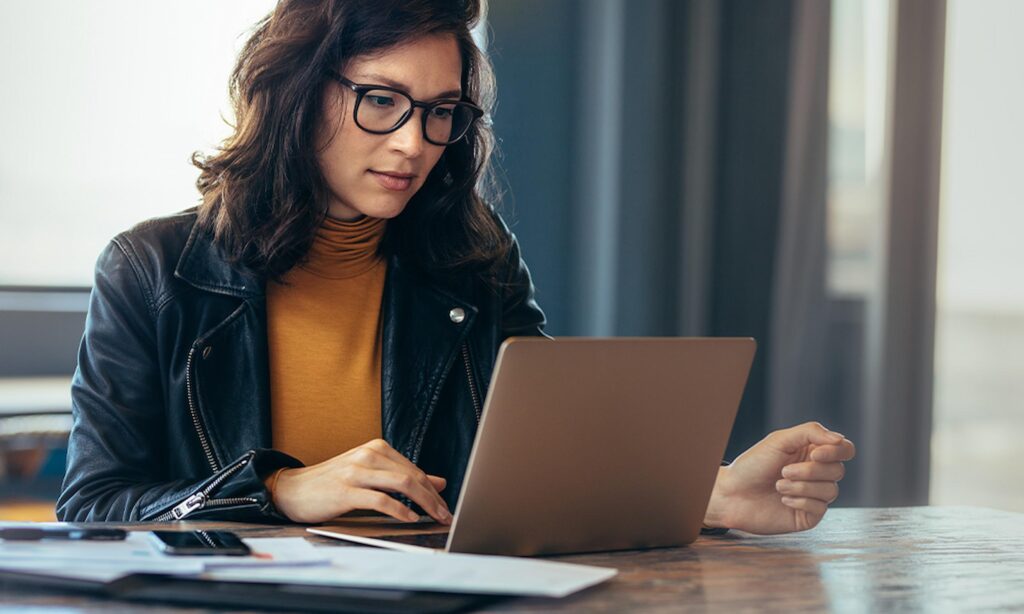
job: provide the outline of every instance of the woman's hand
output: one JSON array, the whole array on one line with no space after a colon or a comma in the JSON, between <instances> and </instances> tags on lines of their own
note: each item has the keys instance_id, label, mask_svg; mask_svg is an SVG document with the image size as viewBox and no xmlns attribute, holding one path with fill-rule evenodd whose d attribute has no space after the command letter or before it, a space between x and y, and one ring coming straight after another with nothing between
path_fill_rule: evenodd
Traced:
<instances>
[{"instance_id":1,"label":"woman's hand","mask_svg":"<svg viewBox=\"0 0 1024 614\"><path fill-rule=\"evenodd\" d=\"M446 504L438 493L445 487L445 480L437 476L427 475L383 440L376 439L311 467L282 470L274 486L273 502L279 511L294 522L315 523L327 521L354 510L374 510L402 521L415 521L419 519L418 514L386 493L399 493L414 502L439 523L450 524L452 518Z\"/></svg>"},{"instance_id":2,"label":"woman's hand","mask_svg":"<svg viewBox=\"0 0 1024 614\"><path fill-rule=\"evenodd\" d=\"M773 432L745 452L730 465L720 468L705 518L705 525L713 527L727 527L760 534L773 534L807 530L817 525L838 495L838 483L844 475L843 461L851 460L855 454L854 444L840 434L830 431L817 422L810 422L791 428Z\"/></svg>"}]
</instances>

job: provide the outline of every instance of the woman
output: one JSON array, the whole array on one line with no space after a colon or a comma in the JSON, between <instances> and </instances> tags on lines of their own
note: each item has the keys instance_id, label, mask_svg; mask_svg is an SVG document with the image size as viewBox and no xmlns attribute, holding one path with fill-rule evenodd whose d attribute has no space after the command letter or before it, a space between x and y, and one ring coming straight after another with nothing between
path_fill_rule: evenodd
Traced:
<instances>
[{"instance_id":1,"label":"woman","mask_svg":"<svg viewBox=\"0 0 1024 614\"><path fill-rule=\"evenodd\" d=\"M196 159L202 203L196 210L148 221L115 237L101 255L72 391L75 419L58 515L64 521L202 519L320 522L354 510L373 510L409 522L418 518L408 502L442 523L450 523L498 346L509 335L543 335L544 319L515 239L482 196L493 138L485 118L494 94L490 65L469 36L481 13L479 0L334 1L283 0L245 45L230 82L238 125L215 156ZM818 425L810 424L772 434L719 473L706 524L777 533L816 525L836 494L843 461L853 457L852 443Z\"/></svg>"}]
</instances>

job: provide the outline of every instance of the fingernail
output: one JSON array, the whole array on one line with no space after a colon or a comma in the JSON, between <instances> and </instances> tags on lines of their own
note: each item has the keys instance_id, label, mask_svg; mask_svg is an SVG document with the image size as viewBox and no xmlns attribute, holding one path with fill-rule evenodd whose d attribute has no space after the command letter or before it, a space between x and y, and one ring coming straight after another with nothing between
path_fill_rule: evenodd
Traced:
<instances>
[{"instance_id":1,"label":"fingernail","mask_svg":"<svg viewBox=\"0 0 1024 614\"><path fill-rule=\"evenodd\" d=\"M782 474L784 478L791 478L793 475L793 470L788 466L787 466L782 469Z\"/></svg>"},{"instance_id":2,"label":"fingernail","mask_svg":"<svg viewBox=\"0 0 1024 614\"><path fill-rule=\"evenodd\" d=\"M781 501L785 504L790 505L794 503L795 502L795 498L788 496L783 496L782 498L781 496Z\"/></svg>"},{"instance_id":3,"label":"fingernail","mask_svg":"<svg viewBox=\"0 0 1024 614\"><path fill-rule=\"evenodd\" d=\"M776 481L776 489L781 492L781 490L785 488L789 484L788 480L783 479Z\"/></svg>"}]
</instances>

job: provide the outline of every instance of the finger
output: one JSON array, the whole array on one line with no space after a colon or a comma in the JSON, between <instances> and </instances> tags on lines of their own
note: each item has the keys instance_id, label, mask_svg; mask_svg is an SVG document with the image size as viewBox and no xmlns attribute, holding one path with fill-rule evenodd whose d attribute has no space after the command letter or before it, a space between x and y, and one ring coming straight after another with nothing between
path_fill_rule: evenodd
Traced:
<instances>
[{"instance_id":1,"label":"finger","mask_svg":"<svg viewBox=\"0 0 1024 614\"><path fill-rule=\"evenodd\" d=\"M410 475L422 484L423 488L432 494L435 505L422 508L429 513L433 506L441 506L448 515L447 505L438 493L438 489L430 481L425 473L382 440L374 440L360 446L352 451L353 457L362 467Z\"/></svg>"},{"instance_id":2,"label":"finger","mask_svg":"<svg viewBox=\"0 0 1024 614\"><path fill-rule=\"evenodd\" d=\"M825 445L815 448L810 455L810 461L826 462L847 461L853 459L855 455L855 447L853 443L847 439L843 439L840 443L833 445Z\"/></svg>"},{"instance_id":3,"label":"finger","mask_svg":"<svg viewBox=\"0 0 1024 614\"><path fill-rule=\"evenodd\" d=\"M387 494L379 491L360 488L353 488L347 494L347 501L354 509L373 510L392 517L400 521L409 522L419 521L419 516L412 510Z\"/></svg>"},{"instance_id":4,"label":"finger","mask_svg":"<svg viewBox=\"0 0 1024 614\"><path fill-rule=\"evenodd\" d=\"M781 499L782 503L791 508L807 512L820 518L827 512L827 504L817 499L802 497L783 496Z\"/></svg>"},{"instance_id":5,"label":"finger","mask_svg":"<svg viewBox=\"0 0 1024 614\"><path fill-rule=\"evenodd\" d=\"M414 502L435 520L442 523L450 522L451 516L444 501L439 496L432 483L427 480L425 484L416 476L400 471L372 470L365 470L358 473L357 485L366 488L385 491L404 495Z\"/></svg>"},{"instance_id":6,"label":"finger","mask_svg":"<svg viewBox=\"0 0 1024 614\"><path fill-rule=\"evenodd\" d=\"M431 484L437 492L443 491L446 486L446 479L442 477L427 474L427 477Z\"/></svg>"},{"instance_id":7,"label":"finger","mask_svg":"<svg viewBox=\"0 0 1024 614\"><path fill-rule=\"evenodd\" d=\"M816 499L828 503L833 502L838 496L839 490L838 486L835 482L827 481L795 481L783 479L776 482L776 491L782 495L797 497L803 497Z\"/></svg>"},{"instance_id":8,"label":"finger","mask_svg":"<svg viewBox=\"0 0 1024 614\"><path fill-rule=\"evenodd\" d=\"M439 491L443 489L446 484L446 480L438 476L428 476L415 464L388 444L382 439L370 441L367 445L373 452L378 453L385 459L394 463L417 476L422 476L424 483L433 486L440 480L440 488L435 487L435 490ZM443 504L443 499L439 499Z\"/></svg>"},{"instance_id":9,"label":"finger","mask_svg":"<svg viewBox=\"0 0 1024 614\"><path fill-rule=\"evenodd\" d=\"M414 476L407 473L367 469L358 473L356 484L359 487L396 493L406 496L415 503L439 523L448 524L451 518L444 501L440 499L432 485L425 486Z\"/></svg>"},{"instance_id":10,"label":"finger","mask_svg":"<svg viewBox=\"0 0 1024 614\"><path fill-rule=\"evenodd\" d=\"M795 453L810 444L824 445L837 444L844 439L843 435L829 430L817 422L809 422L790 428L776 431L772 434L773 442L786 453Z\"/></svg>"},{"instance_id":11,"label":"finger","mask_svg":"<svg viewBox=\"0 0 1024 614\"><path fill-rule=\"evenodd\" d=\"M782 468L782 477L795 481L829 481L836 482L842 479L845 474L845 468L842 462L819 463L821 462L810 461L790 464Z\"/></svg>"}]
</instances>

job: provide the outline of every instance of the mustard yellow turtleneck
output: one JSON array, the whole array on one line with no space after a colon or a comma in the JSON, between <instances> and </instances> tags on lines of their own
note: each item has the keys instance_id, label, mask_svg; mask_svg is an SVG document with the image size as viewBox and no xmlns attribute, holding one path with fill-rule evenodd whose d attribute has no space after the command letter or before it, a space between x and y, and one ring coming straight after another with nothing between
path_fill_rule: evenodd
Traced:
<instances>
[{"instance_id":1,"label":"mustard yellow turtleneck","mask_svg":"<svg viewBox=\"0 0 1024 614\"><path fill-rule=\"evenodd\" d=\"M312 466L381 435L381 303L387 262L377 254L387 220L365 217L349 223L328 217L318 231L307 261L288 272L282 282L267 284L268 335L273 446Z\"/></svg>"}]
</instances>

